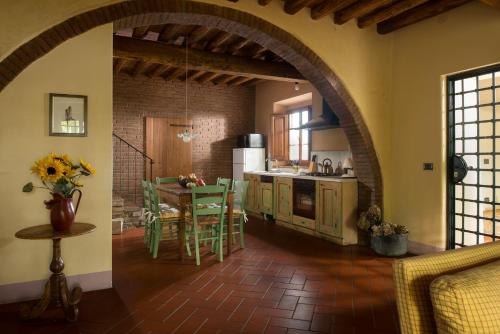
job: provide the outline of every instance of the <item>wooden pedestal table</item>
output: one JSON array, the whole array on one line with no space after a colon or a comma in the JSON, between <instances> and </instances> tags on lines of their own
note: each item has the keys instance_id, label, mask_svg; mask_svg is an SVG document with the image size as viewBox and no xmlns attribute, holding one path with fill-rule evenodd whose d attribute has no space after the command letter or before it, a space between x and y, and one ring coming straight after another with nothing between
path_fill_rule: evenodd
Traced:
<instances>
[{"instance_id":1,"label":"wooden pedestal table","mask_svg":"<svg viewBox=\"0 0 500 334\"><path fill-rule=\"evenodd\" d=\"M76 321L78 316L78 304L82 295L82 289L78 286L69 292L66 278L63 272L64 267L64 263L61 256L61 239L66 238L73 237L92 232L96 227L95 225L86 223L74 223L69 231L62 232L54 231L51 224L34 226L23 229L17 232L15 236L20 239L39 240L46 240L51 239L53 242L53 254L50 269L52 274L45 286L43 294L40 300L34 304L23 308L21 312L22 319L33 319L39 317L51 303L57 307L63 307L65 316L68 321Z\"/></svg>"}]
</instances>

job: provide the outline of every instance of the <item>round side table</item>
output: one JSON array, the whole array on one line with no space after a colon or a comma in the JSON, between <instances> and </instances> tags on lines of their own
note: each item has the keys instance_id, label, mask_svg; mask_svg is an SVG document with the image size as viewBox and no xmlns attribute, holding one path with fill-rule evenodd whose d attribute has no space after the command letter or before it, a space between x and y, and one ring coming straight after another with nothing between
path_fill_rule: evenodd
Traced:
<instances>
[{"instance_id":1,"label":"round side table","mask_svg":"<svg viewBox=\"0 0 500 334\"><path fill-rule=\"evenodd\" d=\"M51 239L53 242L53 254L50 269L52 274L45 286L43 294L40 300L34 304L23 308L21 312L22 319L32 319L36 318L42 314L48 306L52 303L57 307L63 307L65 316L68 321L76 321L78 317L78 309L77 305L81 299L82 293L81 287L77 286L70 293L67 283L66 278L63 272L64 267L64 263L61 256L61 239L78 236L92 232L96 227L95 225L86 223L74 223L69 231L60 232L53 230L52 225L48 224L29 227L19 231L15 234L16 238L34 240L47 240Z\"/></svg>"}]
</instances>

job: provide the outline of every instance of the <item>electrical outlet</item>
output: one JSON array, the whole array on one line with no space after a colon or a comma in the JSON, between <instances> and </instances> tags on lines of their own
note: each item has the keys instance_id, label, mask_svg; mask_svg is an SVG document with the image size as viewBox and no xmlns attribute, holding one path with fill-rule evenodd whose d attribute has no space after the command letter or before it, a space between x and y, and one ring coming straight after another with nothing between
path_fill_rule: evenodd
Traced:
<instances>
[{"instance_id":1,"label":"electrical outlet","mask_svg":"<svg viewBox=\"0 0 500 334\"><path fill-rule=\"evenodd\" d=\"M433 169L433 163L428 162L424 162L423 165L423 169L428 171L432 171Z\"/></svg>"}]
</instances>

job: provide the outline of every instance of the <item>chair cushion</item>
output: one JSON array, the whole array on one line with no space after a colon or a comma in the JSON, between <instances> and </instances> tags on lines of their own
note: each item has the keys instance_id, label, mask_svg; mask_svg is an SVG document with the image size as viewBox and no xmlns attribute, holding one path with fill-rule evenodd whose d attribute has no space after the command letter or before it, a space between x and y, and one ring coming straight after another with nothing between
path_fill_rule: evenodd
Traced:
<instances>
[{"instance_id":1,"label":"chair cushion","mask_svg":"<svg viewBox=\"0 0 500 334\"><path fill-rule=\"evenodd\" d=\"M470 269L451 275L446 275L439 277L432 282L430 286L430 292L437 328L439 334L463 334L467 333L484 334L500 333L500 260Z\"/></svg>"},{"instance_id":2,"label":"chair cushion","mask_svg":"<svg viewBox=\"0 0 500 334\"><path fill-rule=\"evenodd\" d=\"M160 220L164 221L165 220L175 220L180 218L180 210L174 207L167 207L169 208L162 207L160 213Z\"/></svg>"}]
</instances>

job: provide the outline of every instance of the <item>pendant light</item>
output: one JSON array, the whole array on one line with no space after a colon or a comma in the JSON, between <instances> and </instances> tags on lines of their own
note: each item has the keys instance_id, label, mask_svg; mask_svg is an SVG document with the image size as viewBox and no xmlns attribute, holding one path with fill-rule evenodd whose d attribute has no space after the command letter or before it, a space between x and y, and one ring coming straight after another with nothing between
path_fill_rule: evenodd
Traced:
<instances>
[{"instance_id":1,"label":"pendant light","mask_svg":"<svg viewBox=\"0 0 500 334\"><path fill-rule=\"evenodd\" d=\"M187 143L198 136L199 135L194 133L188 128L191 128L187 125L188 121L188 39L186 35L185 40L185 47L186 45L185 56L186 69L185 76L185 119L186 125L185 130L177 134L177 137Z\"/></svg>"}]
</instances>

